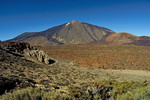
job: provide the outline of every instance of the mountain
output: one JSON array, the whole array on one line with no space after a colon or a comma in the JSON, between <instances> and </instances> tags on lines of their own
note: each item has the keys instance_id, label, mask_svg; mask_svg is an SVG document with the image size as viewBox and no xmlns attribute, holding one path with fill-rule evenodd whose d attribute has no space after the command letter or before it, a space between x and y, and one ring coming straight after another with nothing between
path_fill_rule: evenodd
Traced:
<instances>
[{"instance_id":1,"label":"mountain","mask_svg":"<svg viewBox=\"0 0 150 100\"><path fill-rule=\"evenodd\" d=\"M27 32L22 34L18 36L13 39L9 40L11 41L20 42L27 42L33 45L44 46L56 45L61 44L71 44L88 43L102 41L106 38L111 34L116 33L106 28L97 26L82 22L80 22L73 20L73 21L54 27L51 28L41 32Z\"/></svg>"},{"instance_id":2,"label":"mountain","mask_svg":"<svg viewBox=\"0 0 150 100\"><path fill-rule=\"evenodd\" d=\"M146 36L136 36L132 34L125 32L121 32L123 33L115 33L108 36L105 41L106 43L119 44L128 44L132 45L145 46L150 46L150 37Z\"/></svg>"},{"instance_id":3,"label":"mountain","mask_svg":"<svg viewBox=\"0 0 150 100\"><path fill-rule=\"evenodd\" d=\"M110 43L121 44L132 43L140 39L139 38L139 37L131 34L129 33L123 32L121 33L117 33L109 35L106 39L106 42Z\"/></svg>"},{"instance_id":4,"label":"mountain","mask_svg":"<svg viewBox=\"0 0 150 100\"><path fill-rule=\"evenodd\" d=\"M115 33L115 32L109 29L103 27L97 26L83 22L81 22L73 20L74 21L57 26L51 28L44 31L38 32L26 32L8 41L19 42L26 42L32 44L30 45L39 46L46 46L44 47L50 46L57 45L76 44L95 43L104 43L123 44L128 44L144 46L150 46L150 37L144 36L139 37L126 32L119 33Z\"/></svg>"}]
</instances>

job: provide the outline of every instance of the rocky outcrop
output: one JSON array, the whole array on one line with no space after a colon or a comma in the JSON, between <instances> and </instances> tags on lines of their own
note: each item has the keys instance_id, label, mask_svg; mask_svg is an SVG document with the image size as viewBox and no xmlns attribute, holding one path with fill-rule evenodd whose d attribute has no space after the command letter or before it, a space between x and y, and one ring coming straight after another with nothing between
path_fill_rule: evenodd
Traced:
<instances>
[{"instance_id":1,"label":"rocky outcrop","mask_svg":"<svg viewBox=\"0 0 150 100\"><path fill-rule=\"evenodd\" d=\"M46 64L51 64L55 62L55 60L51 60L53 59L49 57L44 51L40 50L36 49L38 50L28 50L24 53L25 57L30 57L31 58L39 61Z\"/></svg>"},{"instance_id":2,"label":"rocky outcrop","mask_svg":"<svg viewBox=\"0 0 150 100\"><path fill-rule=\"evenodd\" d=\"M31 50L36 48L33 47L29 45L31 44L27 43L22 42L24 43L14 42L0 42L0 48L2 48L3 49L11 52L23 54L24 52L24 50Z\"/></svg>"},{"instance_id":3,"label":"rocky outcrop","mask_svg":"<svg viewBox=\"0 0 150 100\"><path fill-rule=\"evenodd\" d=\"M55 62L55 60L54 60L48 56L45 52L36 48L32 46L28 43L11 42L0 42L0 48L2 48L2 49L7 51L16 55L17 53L17 55L21 55L25 57L25 58L29 58L35 61L36 60L43 63L48 64L56 63Z\"/></svg>"}]
</instances>

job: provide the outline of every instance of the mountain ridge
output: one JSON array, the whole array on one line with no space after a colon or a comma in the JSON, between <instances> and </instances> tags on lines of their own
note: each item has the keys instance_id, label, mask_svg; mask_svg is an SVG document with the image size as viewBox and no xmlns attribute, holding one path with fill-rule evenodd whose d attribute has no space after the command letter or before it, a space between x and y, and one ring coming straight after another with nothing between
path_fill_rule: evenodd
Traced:
<instances>
[{"instance_id":1,"label":"mountain ridge","mask_svg":"<svg viewBox=\"0 0 150 100\"><path fill-rule=\"evenodd\" d=\"M46 40L46 44L44 46L51 45L68 44L88 43L94 42L101 41L105 38L110 34L116 33L106 28L97 26L95 25L89 24L84 22L80 22L73 20L74 21L57 26L53 27L43 31L39 32L27 32L20 35L10 40L10 41L21 42L28 42L28 43L36 45L37 44L39 45L40 43L35 43L32 41L36 40L36 41L40 39L38 38L42 38L45 43ZM39 46L43 46L44 45L42 44Z\"/></svg>"},{"instance_id":2,"label":"mountain ridge","mask_svg":"<svg viewBox=\"0 0 150 100\"><path fill-rule=\"evenodd\" d=\"M66 23L56 26L53 27L43 31L37 32L26 32L8 41L21 42L26 42L36 46L45 46L43 47L58 45L78 44L94 43L96 42L99 43L104 43L123 44L132 44L136 45L150 46L150 37L144 36L139 37L132 34L126 32L118 33L115 32L107 28L98 26L83 22L73 20L70 22ZM146 42L146 45L145 44Z\"/></svg>"}]
</instances>

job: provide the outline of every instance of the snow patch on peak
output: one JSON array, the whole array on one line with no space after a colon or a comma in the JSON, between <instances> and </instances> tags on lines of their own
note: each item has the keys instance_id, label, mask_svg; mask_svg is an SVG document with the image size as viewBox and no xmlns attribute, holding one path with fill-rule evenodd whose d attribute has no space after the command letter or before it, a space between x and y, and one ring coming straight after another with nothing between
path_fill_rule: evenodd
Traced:
<instances>
[{"instance_id":1,"label":"snow patch on peak","mask_svg":"<svg viewBox=\"0 0 150 100\"><path fill-rule=\"evenodd\" d=\"M71 23L68 23L64 26L67 26Z\"/></svg>"}]
</instances>

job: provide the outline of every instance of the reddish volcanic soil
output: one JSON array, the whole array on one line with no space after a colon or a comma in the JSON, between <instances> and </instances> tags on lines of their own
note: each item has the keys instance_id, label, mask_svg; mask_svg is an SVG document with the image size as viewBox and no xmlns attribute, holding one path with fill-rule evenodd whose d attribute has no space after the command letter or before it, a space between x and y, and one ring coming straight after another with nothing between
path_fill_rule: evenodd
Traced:
<instances>
[{"instance_id":1,"label":"reddish volcanic soil","mask_svg":"<svg viewBox=\"0 0 150 100\"><path fill-rule=\"evenodd\" d=\"M135 69L146 70L150 70L150 47L138 46L118 45L114 45L90 44L81 44L79 45L73 45L59 46L55 46L47 48L41 48L45 51L52 57L54 58L58 58L70 60L74 61L82 67L90 67L108 69Z\"/></svg>"}]
</instances>

